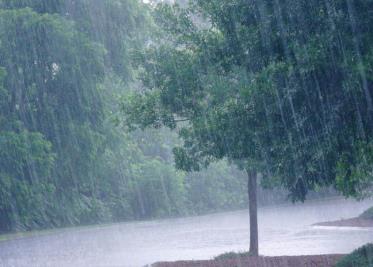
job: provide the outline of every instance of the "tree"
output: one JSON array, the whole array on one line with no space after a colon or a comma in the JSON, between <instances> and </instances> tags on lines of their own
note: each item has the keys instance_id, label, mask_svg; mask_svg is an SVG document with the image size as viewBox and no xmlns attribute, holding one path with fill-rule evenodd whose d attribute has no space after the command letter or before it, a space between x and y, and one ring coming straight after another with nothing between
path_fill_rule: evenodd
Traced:
<instances>
[{"instance_id":1,"label":"tree","mask_svg":"<svg viewBox=\"0 0 373 267\"><path fill-rule=\"evenodd\" d=\"M118 97L133 80L129 57L131 49L140 43L144 37L147 11L137 0L81 0L77 1L63 0L20 0L0 1L0 78L1 82L0 95L0 167L0 231L15 231L136 219L147 219L185 213L184 173L176 170L172 167L169 159L172 155L171 148L155 144L145 146L156 138L165 138L157 133L141 133L125 134L113 123L118 104Z\"/></svg>"},{"instance_id":2,"label":"tree","mask_svg":"<svg viewBox=\"0 0 373 267\"><path fill-rule=\"evenodd\" d=\"M0 58L1 74L0 105L0 131L2 162L3 193L9 197L0 198L0 206L7 207L3 214L11 219L2 219L5 225L0 225L0 231L12 231L20 229L33 229L105 221L119 217L133 218L129 208L121 211L128 214L118 215L118 202L125 202L123 195L128 193L122 186L122 179L118 179L118 173L123 168L122 164L113 168L108 160L113 153L124 162L137 153L141 154L132 138L119 138L111 117L114 110L112 87L105 84L105 78L115 76L126 85L131 79L130 65L127 61L129 50L145 20L140 12L140 5L135 1L75 1L13 0L0 2ZM34 168L33 157L45 160L44 168ZM17 162L14 172L6 171L5 166ZM9 179L15 183L18 187L8 184ZM44 156L39 150L46 151ZM141 157L138 162L145 161ZM123 155L123 151L129 152Z\"/></svg>"},{"instance_id":3,"label":"tree","mask_svg":"<svg viewBox=\"0 0 373 267\"><path fill-rule=\"evenodd\" d=\"M177 130L184 141L183 146L174 149L177 166L188 171L197 170L215 160L227 158L245 169L249 176L248 187L250 202L250 253L258 256L258 241L256 195L257 172L263 173L265 181L270 183L274 181L288 189L293 200L304 200L308 191L320 187L334 185L346 195L359 195L372 185L369 145L372 141L372 97L373 91L371 71L372 35L371 1L278 1L274 0L262 1L204 1L192 1L189 9L160 4L155 11L155 19L163 31L144 53L140 53L135 57L140 66L144 90L128 96L123 106L125 121L130 127L159 127L163 125ZM204 24L195 24L201 17ZM358 163L363 157L365 164Z\"/></svg>"},{"instance_id":4,"label":"tree","mask_svg":"<svg viewBox=\"0 0 373 267\"><path fill-rule=\"evenodd\" d=\"M43 225L44 226L49 224L51 218L47 218L43 215L48 209L53 211L53 206L51 202L55 188L51 176L51 171L55 157L51 150L51 143L47 141L43 135L37 132L29 132L24 126L21 121L12 120L3 116L3 111L7 108L9 96L8 91L1 85L6 76L5 70L1 67L0 72L0 172L0 232L12 230L13 226L19 226L29 229Z\"/></svg>"}]
</instances>

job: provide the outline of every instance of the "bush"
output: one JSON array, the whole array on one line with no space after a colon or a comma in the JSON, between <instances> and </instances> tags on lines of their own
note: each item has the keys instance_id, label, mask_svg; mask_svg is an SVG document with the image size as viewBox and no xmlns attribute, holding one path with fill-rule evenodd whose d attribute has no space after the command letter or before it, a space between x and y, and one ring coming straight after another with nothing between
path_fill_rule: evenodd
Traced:
<instances>
[{"instance_id":1,"label":"bush","mask_svg":"<svg viewBox=\"0 0 373 267\"><path fill-rule=\"evenodd\" d=\"M214 257L214 260L221 260L234 259L250 256L249 252L235 253L237 252L227 252L225 253L224 253L218 256Z\"/></svg>"},{"instance_id":2,"label":"bush","mask_svg":"<svg viewBox=\"0 0 373 267\"><path fill-rule=\"evenodd\" d=\"M337 263L336 267L373 267L373 245L371 242L370 244L364 245L364 246L357 249L350 254L344 257Z\"/></svg>"},{"instance_id":3,"label":"bush","mask_svg":"<svg viewBox=\"0 0 373 267\"><path fill-rule=\"evenodd\" d=\"M373 207L370 208L361 214L359 217L365 219L372 219L373 221Z\"/></svg>"}]
</instances>

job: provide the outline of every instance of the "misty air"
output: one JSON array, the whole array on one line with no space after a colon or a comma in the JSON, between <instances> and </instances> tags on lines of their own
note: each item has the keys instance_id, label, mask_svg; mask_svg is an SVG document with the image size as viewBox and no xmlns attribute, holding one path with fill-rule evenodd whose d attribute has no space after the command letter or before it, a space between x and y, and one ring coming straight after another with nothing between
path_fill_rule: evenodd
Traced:
<instances>
[{"instance_id":1,"label":"misty air","mask_svg":"<svg viewBox=\"0 0 373 267\"><path fill-rule=\"evenodd\" d=\"M9 267L344 267L373 267L373 0L0 0L0 267Z\"/></svg>"}]
</instances>

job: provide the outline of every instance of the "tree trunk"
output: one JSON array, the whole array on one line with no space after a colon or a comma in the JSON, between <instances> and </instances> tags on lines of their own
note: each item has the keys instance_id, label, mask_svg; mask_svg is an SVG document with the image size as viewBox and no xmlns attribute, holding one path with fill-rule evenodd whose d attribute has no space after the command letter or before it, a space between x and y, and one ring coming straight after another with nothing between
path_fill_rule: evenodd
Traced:
<instances>
[{"instance_id":1,"label":"tree trunk","mask_svg":"<svg viewBox=\"0 0 373 267\"><path fill-rule=\"evenodd\" d=\"M250 226L250 247L249 254L252 256L258 256L259 252L258 243L258 230L257 209L257 174L256 170L247 170L248 176L248 188L249 204Z\"/></svg>"}]
</instances>

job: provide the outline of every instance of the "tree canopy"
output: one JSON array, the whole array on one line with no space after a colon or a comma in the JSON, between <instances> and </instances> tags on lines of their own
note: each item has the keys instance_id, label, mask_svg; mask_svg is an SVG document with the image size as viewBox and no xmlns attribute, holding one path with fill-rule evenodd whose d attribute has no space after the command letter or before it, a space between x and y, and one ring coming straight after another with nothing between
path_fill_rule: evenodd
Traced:
<instances>
[{"instance_id":1,"label":"tree canopy","mask_svg":"<svg viewBox=\"0 0 373 267\"><path fill-rule=\"evenodd\" d=\"M241 1L192 1L188 9L164 4L155 9L155 20L163 30L145 52L136 56L142 71L141 76L144 86L144 92L131 94L124 106L127 124L141 127L166 125L171 128L177 128L184 141L183 147L175 148L175 153L178 166L187 170L197 169L213 160L226 157L241 164L253 166L271 180L275 179L289 189L294 200L303 200L309 190L333 184L346 195L358 196L366 193L372 180L370 163L372 127L372 77L371 73L372 39L371 16L372 6L370 1Z\"/></svg>"}]
</instances>

